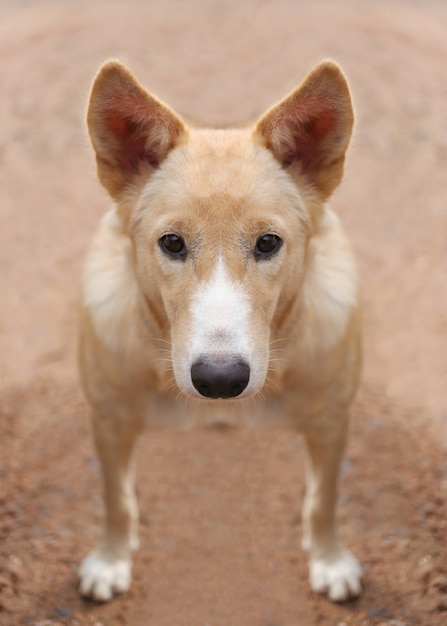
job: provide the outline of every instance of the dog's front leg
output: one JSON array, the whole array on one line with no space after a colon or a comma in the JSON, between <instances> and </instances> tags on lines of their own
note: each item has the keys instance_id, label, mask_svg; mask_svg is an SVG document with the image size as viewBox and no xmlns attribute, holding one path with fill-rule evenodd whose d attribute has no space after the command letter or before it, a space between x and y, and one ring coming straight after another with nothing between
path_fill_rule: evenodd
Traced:
<instances>
[{"instance_id":1,"label":"dog's front leg","mask_svg":"<svg viewBox=\"0 0 447 626\"><path fill-rule=\"evenodd\" d=\"M120 593L128 590L131 582L131 550L138 547L137 527L138 523L138 507L134 489L134 468L133 453L136 440L140 430L136 424L129 421L95 414L93 420L95 440L102 471L104 492L105 516L103 534L99 544L83 561L79 570L81 594L99 601L109 601L115 593Z\"/></svg>"},{"instance_id":2,"label":"dog's front leg","mask_svg":"<svg viewBox=\"0 0 447 626\"><path fill-rule=\"evenodd\" d=\"M316 432L306 435L306 492L303 507L303 547L309 551L310 583L313 590L319 593L326 593L331 601L343 601L360 594L361 588L362 569L355 557L344 548L338 535L335 514L338 473L346 439L347 419L342 419L329 434Z\"/></svg>"}]
</instances>

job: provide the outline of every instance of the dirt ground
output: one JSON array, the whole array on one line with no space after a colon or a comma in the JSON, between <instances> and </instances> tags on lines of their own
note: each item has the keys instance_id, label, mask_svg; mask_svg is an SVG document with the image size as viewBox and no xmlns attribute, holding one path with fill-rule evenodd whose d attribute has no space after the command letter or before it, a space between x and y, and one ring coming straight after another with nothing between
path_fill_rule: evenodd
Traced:
<instances>
[{"instance_id":1,"label":"dirt ground","mask_svg":"<svg viewBox=\"0 0 447 626\"><path fill-rule=\"evenodd\" d=\"M447 624L447 8L444 0L313 0L212 0L164 1L4 0L0 2L0 567L0 626L122 626L441 626ZM104 606L79 599L76 589L76 566L96 540L102 514L98 468L91 442L87 408L79 388L76 369L76 306L82 259L90 236L109 202L98 183L83 121L90 83L100 63L110 57L121 57L147 86L186 117L207 125L237 125L253 118L294 86L314 63L328 56L340 61L350 79L357 110L357 129L344 180L331 205L341 216L357 250L365 309L365 363L363 383L353 410L352 433L342 473L339 510L345 537L365 567L365 590L361 599L337 607L309 591L305 559L299 548L303 468L301 440L293 431L226 428L170 429L145 434L139 449L139 497L142 514L141 548L136 558L132 591Z\"/></svg>"}]
</instances>

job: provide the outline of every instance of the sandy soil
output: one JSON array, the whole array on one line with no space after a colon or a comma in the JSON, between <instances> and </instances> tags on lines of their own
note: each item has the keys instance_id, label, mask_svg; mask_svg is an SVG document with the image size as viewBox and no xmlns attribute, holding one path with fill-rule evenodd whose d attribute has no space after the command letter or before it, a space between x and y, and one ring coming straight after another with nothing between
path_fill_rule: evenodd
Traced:
<instances>
[{"instance_id":1,"label":"sandy soil","mask_svg":"<svg viewBox=\"0 0 447 626\"><path fill-rule=\"evenodd\" d=\"M0 622L1 626L114 625L145 626L439 626L447 624L447 85L447 7L442 0L338 0L286 0L125 2L28 0L0 1L0 297ZM357 107L357 130L344 182L333 201L357 249L365 304L365 378L355 406L352 435L343 468L339 513L350 544L365 566L365 593L359 601L336 607L309 591L304 557L299 548L303 469L300 438L293 432L205 428L185 432L175 429L146 434L140 445L139 494L142 516L142 547L136 559L133 590L105 607L82 601L76 593L76 565L96 539L102 511L98 470L90 438L87 409L79 389L75 364L77 292L83 253L100 216L107 207L107 198L97 182L83 120L89 85L100 63L113 55L128 63L146 85L187 117L203 124L236 125L256 116L298 82L309 67L326 55L339 60L350 78Z\"/></svg>"}]
</instances>

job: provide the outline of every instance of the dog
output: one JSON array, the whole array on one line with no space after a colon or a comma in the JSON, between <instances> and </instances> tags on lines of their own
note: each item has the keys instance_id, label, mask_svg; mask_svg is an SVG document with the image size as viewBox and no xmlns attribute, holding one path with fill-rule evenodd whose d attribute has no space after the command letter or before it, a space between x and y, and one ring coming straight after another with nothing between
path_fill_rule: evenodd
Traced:
<instances>
[{"instance_id":1,"label":"dog","mask_svg":"<svg viewBox=\"0 0 447 626\"><path fill-rule=\"evenodd\" d=\"M147 420L160 419L169 403L187 412L196 404L210 413L227 409L254 412L253 404L268 416L284 415L305 437L306 489L302 510L303 546L309 553L309 578L312 589L338 602L361 594L363 569L341 541L335 515L337 476L346 441L350 405L356 390L361 366L361 327L358 282L353 254L336 215L327 206L327 201L342 179L345 157L352 131L354 117L349 88L340 67L328 59L317 65L291 94L268 110L254 125L243 129L197 129L186 124L175 112L144 89L128 69L115 59L102 66L93 84L86 120L95 154L99 179L115 203L103 218L87 256L82 287L79 358L81 378L91 409L94 437L102 471L106 515L101 541L80 565L80 594L105 602L131 586L131 553L137 546L138 507L134 490L134 446Z\"/></svg>"}]
</instances>

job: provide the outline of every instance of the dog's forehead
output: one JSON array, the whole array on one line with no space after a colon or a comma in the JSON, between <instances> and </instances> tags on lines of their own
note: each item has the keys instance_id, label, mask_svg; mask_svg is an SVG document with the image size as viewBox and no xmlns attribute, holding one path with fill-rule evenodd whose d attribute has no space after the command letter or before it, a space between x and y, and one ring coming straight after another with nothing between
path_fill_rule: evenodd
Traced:
<instances>
[{"instance_id":1,"label":"dog's forehead","mask_svg":"<svg viewBox=\"0 0 447 626\"><path fill-rule=\"evenodd\" d=\"M200 232L204 238L208 232L221 233L231 231L233 236L244 234L248 239L261 229L278 228L283 227L289 231L300 230L308 221L308 215L298 189L267 149L256 144L249 130L192 130L186 143L173 151L148 183L141 197L134 219L157 232L171 228L186 233Z\"/></svg>"},{"instance_id":2,"label":"dog's forehead","mask_svg":"<svg viewBox=\"0 0 447 626\"><path fill-rule=\"evenodd\" d=\"M232 193L239 196L253 193L257 186L261 172L268 168L276 169L275 165L266 153L256 147L248 132L244 130L200 130L191 132L190 139L185 145L183 150L178 156L183 158L183 166L190 185L196 185L195 194L200 195L223 193Z\"/></svg>"},{"instance_id":3,"label":"dog's forehead","mask_svg":"<svg viewBox=\"0 0 447 626\"><path fill-rule=\"evenodd\" d=\"M286 203L293 205L300 205L299 192L282 170L269 151L253 142L250 130L193 130L185 144L172 152L162 167L156 185L148 185L155 194L158 188L165 199L173 205L177 202L182 205L189 200L202 202L208 199L233 198L236 202L268 209Z\"/></svg>"}]
</instances>

